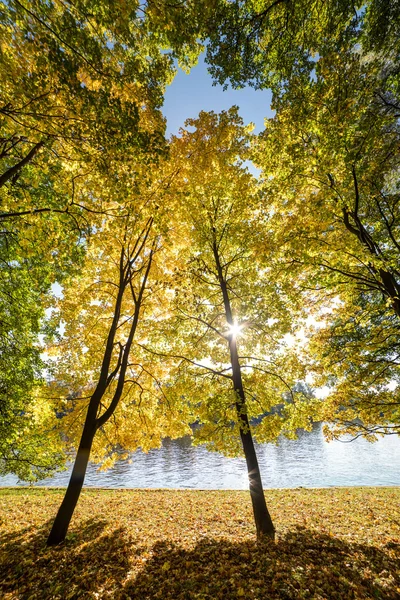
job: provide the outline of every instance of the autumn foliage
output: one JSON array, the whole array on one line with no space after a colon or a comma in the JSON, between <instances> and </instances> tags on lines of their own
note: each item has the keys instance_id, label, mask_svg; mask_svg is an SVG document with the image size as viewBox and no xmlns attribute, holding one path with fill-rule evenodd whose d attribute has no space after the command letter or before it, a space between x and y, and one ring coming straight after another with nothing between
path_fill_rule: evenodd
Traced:
<instances>
[{"instance_id":1,"label":"autumn foliage","mask_svg":"<svg viewBox=\"0 0 400 600\"><path fill-rule=\"evenodd\" d=\"M56 548L45 548L45 542L50 522L62 496L60 490L3 490L0 495L1 511L0 591L6 600L51 598L57 600L71 598L156 600L273 599L343 599L364 600L368 598L395 600L400 595L399 566L400 534L400 491L396 489L337 488L321 490L269 490L266 495L278 533L276 542L257 543L254 537L248 493L239 491L84 490L65 544Z\"/></svg>"}]
</instances>

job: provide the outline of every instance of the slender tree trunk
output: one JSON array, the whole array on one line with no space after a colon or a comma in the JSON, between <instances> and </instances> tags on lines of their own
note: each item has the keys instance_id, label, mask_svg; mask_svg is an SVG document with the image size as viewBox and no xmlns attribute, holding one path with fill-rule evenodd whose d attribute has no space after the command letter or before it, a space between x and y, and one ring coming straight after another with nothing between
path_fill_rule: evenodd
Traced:
<instances>
[{"instance_id":1,"label":"slender tree trunk","mask_svg":"<svg viewBox=\"0 0 400 600\"><path fill-rule=\"evenodd\" d=\"M247 414L246 402L235 336L231 334L228 339L232 371L233 386L236 394L236 408L239 424L241 440L246 460L249 479L249 484L255 522L258 537L266 536L272 539L275 539L275 529L266 504L258 461L256 454ZM217 244L214 238L213 246L213 250L220 288L222 293L226 318L228 324L233 326L233 318L227 283L223 273Z\"/></svg>"},{"instance_id":2,"label":"slender tree trunk","mask_svg":"<svg viewBox=\"0 0 400 600\"><path fill-rule=\"evenodd\" d=\"M86 421L68 486L63 500L53 524L51 531L47 540L47 545L51 546L59 544L65 540L68 528L82 489L89 459L92 444L94 436L96 430L93 423L92 427Z\"/></svg>"},{"instance_id":3,"label":"slender tree trunk","mask_svg":"<svg viewBox=\"0 0 400 600\"><path fill-rule=\"evenodd\" d=\"M257 533L257 537L267 536L273 540L275 537L275 529L266 504L258 461L247 415L245 396L241 374L240 364L238 357L236 339L232 336L229 342L234 388L237 396L236 407L240 428L240 434L247 465L250 493Z\"/></svg>"},{"instance_id":4,"label":"slender tree trunk","mask_svg":"<svg viewBox=\"0 0 400 600\"><path fill-rule=\"evenodd\" d=\"M64 541L73 514L81 492L89 459L90 451L93 438L89 440L86 447L81 441L77 454L74 466L65 496L59 509L47 541L48 546L56 545Z\"/></svg>"},{"instance_id":5,"label":"slender tree trunk","mask_svg":"<svg viewBox=\"0 0 400 600\"><path fill-rule=\"evenodd\" d=\"M117 326L120 314L122 299L125 288L124 283L125 271L124 262L125 252L123 247L121 251L119 271L119 289L115 306L113 320L108 336L100 373L99 381L89 403L81 438L71 476L64 498L57 514L47 541L48 546L57 545L64 541L73 514L82 489L94 436L98 427L97 412L102 398L108 386L109 372ZM116 371L111 375L115 376L120 367L120 358L117 363Z\"/></svg>"}]
</instances>

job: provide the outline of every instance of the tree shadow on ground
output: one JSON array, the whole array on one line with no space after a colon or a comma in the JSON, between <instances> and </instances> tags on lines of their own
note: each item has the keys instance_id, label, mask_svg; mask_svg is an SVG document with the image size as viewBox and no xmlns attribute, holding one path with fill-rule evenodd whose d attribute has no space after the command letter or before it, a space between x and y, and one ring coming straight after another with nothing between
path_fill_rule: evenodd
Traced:
<instances>
[{"instance_id":1,"label":"tree shadow on ground","mask_svg":"<svg viewBox=\"0 0 400 600\"><path fill-rule=\"evenodd\" d=\"M46 547L46 540L53 521L48 521L39 528L35 526L0 536L0 598L2 593L7 597L25 599L66 599L103 597L102 593L109 593L108 597L113 597L112 592L115 586L120 586L128 571L130 551L124 529L113 529L111 533L104 531L108 521L92 518L80 525L79 530L72 530L68 535L65 544L50 548ZM100 596L95 595L100 591Z\"/></svg>"},{"instance_id":2,"label":"tree shadow on ground","mask_svg":"<svg viewBox=\"0 0 400 600\"><path fill-rule=\"evenodd\" d=\"M0 538L0 597L24 600L94 599L171 600L296 600L304 598L350 600L379 599L392 600L400 598L400 581L395 579L400 570L400 545L393 543L378 548L367 544L352 543L314 531L300 528L290 532L276 542L236 541L204 537L191 549L175 544L167 539L146 546L146 540L130 539L128 531L107 521L93 518L76 525L71 531L65 543L58 547L46 548L45 541L51 525L50 521L39 528L31 527L15 533L8 533Z\"/></svg>"},{"instance_id":3,"label":"tree shadow on ground","mask_svg":"<svg viewBox=\"0 0 400 600\"><path fill-rule=\"evenodd\" d=\"M119 598L129 598L133 600L190 600L194 599L255 600L312 598L317 599L365 599L369 598L400 599L400 582L395 576L400 572L399 545L393 544L379 549L365 544L352 544L336 538L305 529L299 529L290 533L276 543L248 541L237 543L206 538L198 543L192 552L162 541L154 545L152 558L134 580L129 580Z\"/></svg>"}]
</instances>

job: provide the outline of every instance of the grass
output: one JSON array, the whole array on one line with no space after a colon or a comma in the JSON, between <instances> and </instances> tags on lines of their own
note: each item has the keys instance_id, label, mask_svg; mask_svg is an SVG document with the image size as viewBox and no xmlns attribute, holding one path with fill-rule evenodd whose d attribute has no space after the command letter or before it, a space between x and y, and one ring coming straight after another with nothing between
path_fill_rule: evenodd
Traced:
<instances>
[{"instance_id":1,"label":"grass","mask_svg":"<svg viewBox=\"0 0 400 600\"><path fill-rule=\"evenodd\" d=\"M52 522L63 495L63 490L22 488L0 490L0 598L5 599L37 599L104 598L121 599L206 600L333 599L400 599L400 488L353 488L266 490L266 498L277 532L276 542L256 542L248 492L238 491L108 490L85 489L82 493L65 543L55 548L46 548L45 543Z\"/></svg>"}]
</instances>

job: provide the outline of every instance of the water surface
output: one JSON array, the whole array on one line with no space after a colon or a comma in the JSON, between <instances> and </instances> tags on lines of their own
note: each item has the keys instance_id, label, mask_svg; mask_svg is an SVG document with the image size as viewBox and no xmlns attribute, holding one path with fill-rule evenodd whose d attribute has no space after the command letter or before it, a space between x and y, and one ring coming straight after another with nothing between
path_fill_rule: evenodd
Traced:
<instances>
[{"instance_id":1,"label":"water surface","mask_svg":"<svg viewBox=\"0 0 400 600\"><path fill-rule=\"evenodd\" d=\"M257 445L257 450L264 488L273 488L351 486L400 486L400 437L388 436L372 444L361 438L349 443L337 441L328 443L324 440L321 425L316 425L312 432L301 432L298 440L281 439L278 445L270 444ZM132 454L131 461L119 461L109 472L99 472L96 465L90 464L85 481L85 486L133 488L184 488L207 489L247 489L248 482L244 458L227 458L217 453L209 452L203 447L192 446L190 436L176 440L164 440L162 448L153 450L146 454L139 451ZM70 474L70 469L35 484L41 486L67 486ZM0 478L0 486L21 485L16 477L11 475Z\"/></svg>"}]
</instances>

